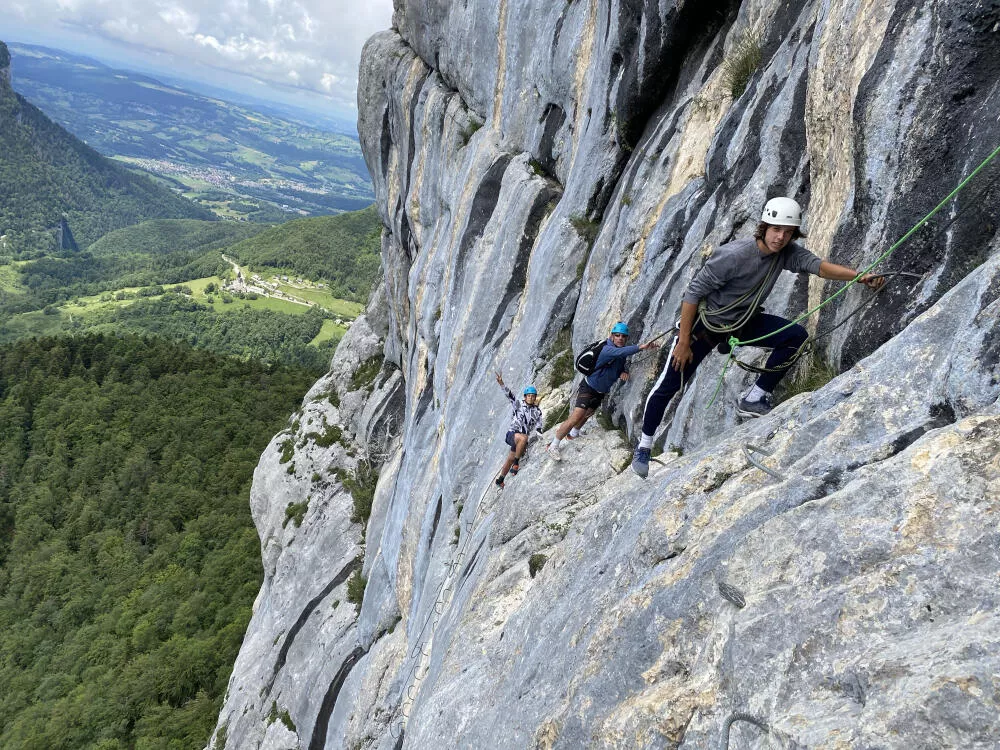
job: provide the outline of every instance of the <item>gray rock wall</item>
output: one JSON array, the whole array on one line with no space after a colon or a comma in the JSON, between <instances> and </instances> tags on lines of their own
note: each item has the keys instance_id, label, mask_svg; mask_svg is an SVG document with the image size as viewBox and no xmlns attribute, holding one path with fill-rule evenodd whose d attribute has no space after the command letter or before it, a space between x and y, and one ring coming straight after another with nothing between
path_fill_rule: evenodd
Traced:
<instances>
[{"instance_id":1,"label":"gray rock wall","mask_svg":"<svg viewBox=\"0 0 1000 750\"><path fill-rule=\"evenodd\" d=\"M563 409L572 387L558 361L624 318L642 339L671 327L685 285L711 248L752 231L766 198L789 193L807 206L808 247L821 256L859 268L876 260L1000 143L997 3L876 2L617 3L605 0L397 3L393 29L370 39L360 64L359 127L383 222L384 287L338 349L330 372L263 456L252 493L267 574L220 719L229 748L715 747L730 730L734 747L994 747L1000 713L995 606L1000 425L1000 260L996 210L1000 164L994 164L881 266L906 271L871 303L866 289L850 289L808 321L822 333L820 357L843 374L816 391L786 399L768 418L738 425L731 402L750 379L733 367L709 410L724 358L707 359L661 429L659 443L673 447L645 482L625 470L642 404L666 354L635 357L631 382L612 391L604 428L595 421L556 464L534 443L522 472L498 493L491 482L503 458L509 406L493 379L497 370L514 389L534 381L550 414ZM767 310L794 316L841 285L785 274ZM366 459L382 469L370 519L362 529L336 468L353 471ZM762 61L735 99L726 70L747 38L758 42ZM323 449L304 436L324 420L345 430L344 444ZM368 579L359 615L343 601L355 567ZM310 497L301 528L282 524L287 503ZM372 382L357 382L374 355L386 359ZM744 711L770 730L737 719Z\"/></svg>"},{"instance_id":2,"label":"gray rock wall","mask_svg":"<svg viewBox=\"0 0 1000 750\"><path fill-rule=\"evenodd\" d=\"M11 59L7 45L0 40L0 85L4 85L8 87L12 86L11 67Z\"/></svg>"}]
</instances>

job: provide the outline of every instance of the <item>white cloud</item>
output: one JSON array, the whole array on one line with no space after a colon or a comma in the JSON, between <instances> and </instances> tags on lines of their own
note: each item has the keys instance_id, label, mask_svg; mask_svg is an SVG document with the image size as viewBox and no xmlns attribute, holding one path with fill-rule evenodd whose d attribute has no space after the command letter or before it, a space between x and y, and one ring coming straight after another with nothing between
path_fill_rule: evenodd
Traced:
<instances>
[{"instance_id":1,"label":"white cloud","mask_svg":"<svg viewBox=\"0 0 1000 750\"><path fill-rule=\"evenodd\" d=\"M197 65L259 79L276 86L291 86L332 98L339 106L353 108L356 98L357 72L362 45L368 37L391 24L392 0L189 0L40 0L30 3L19 0L0 0L0 18L10 12L41 29L53 22L100 37L107 42L124 44L175 57L179 67Z\"/></svg>"},{"instance_id":2,"label":"white cloud","mask_svg":"<svg viewBox=\"0 0 1000 750\"><path fill-rule=\"evenodd\" d=\"M339 77L329 73L325 73L320 80L320 85L325 92L332 93L337 85L342 81Z\"/></svg>"},{"instance_id":3,"label":"white cloud","mask_svg":"<svg viewBox=\"0 0 1000 750\"><path fill-rule=\"evenodd\" d=\"M197 32L199 20L198 14L194 13L190 13L184 9L179 7L174 7L161 10L158 15L163 22L168 26L174 28L181 36L190 36Z\"/></svg>"}]
</instances>

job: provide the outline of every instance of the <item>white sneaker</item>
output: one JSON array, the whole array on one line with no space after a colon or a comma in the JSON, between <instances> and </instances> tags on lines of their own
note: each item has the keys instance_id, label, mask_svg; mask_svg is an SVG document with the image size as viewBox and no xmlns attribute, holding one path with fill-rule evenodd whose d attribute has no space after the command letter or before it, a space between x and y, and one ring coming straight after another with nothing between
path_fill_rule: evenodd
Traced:
<instances>
[{"instance_id":1,"label":"white sneaker","mask_svg":"<svg viewBox=\"0 0 1000 750\"><path fill-rule=\"evenodd\" d=\"M546 448L546 450L554 461L561 461L561 456L559 446L557 443L550 443Z\"/></svg>"}]
</instances>

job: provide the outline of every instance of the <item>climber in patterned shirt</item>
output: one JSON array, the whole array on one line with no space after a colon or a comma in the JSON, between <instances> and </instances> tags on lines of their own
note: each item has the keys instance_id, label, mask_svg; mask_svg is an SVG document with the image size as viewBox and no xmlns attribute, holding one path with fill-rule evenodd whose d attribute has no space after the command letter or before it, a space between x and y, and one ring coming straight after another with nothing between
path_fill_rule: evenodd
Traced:
<instances>
[{"instance_id":1,"label":"climber in patterned shirt","mask_svg":"<svg viewBox=\"0 0 1000 750\"><path fill-rule=\"evenodd\" d=\"M513 413L505 441L511 449L495 482L501 490L504 486L504 480L509 470L512 475L516 475L519 469L519 463L525 452L530 434L533 430L540 434L542 433L543 417L541 409L537 405L538 393L534 386L527 386L523 392L523 400L517 399L511 390L505 386L501 375L497 372L496 379L513 405Z\"/></svg>"}]
</instances>

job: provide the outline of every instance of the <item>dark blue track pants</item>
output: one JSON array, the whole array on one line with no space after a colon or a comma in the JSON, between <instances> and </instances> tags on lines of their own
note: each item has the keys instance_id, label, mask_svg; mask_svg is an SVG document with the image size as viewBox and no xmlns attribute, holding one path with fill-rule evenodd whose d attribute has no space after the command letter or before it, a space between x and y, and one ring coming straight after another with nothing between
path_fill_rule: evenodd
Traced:
<instances>
[{"instance_id":1,"label":"dark blue track pants","mask_svg":"<svg viewBox=\"0 0 1000 750\"><path fill-rule=\"evenodd\" d=\"M674 369L672 362L673 353L677 340L675 335L666 363L646 401L643 419L642 433L653 436L672 397L680 390L682 383L689 383L699 364L717 346L696 322L691 345L693 359L685 368L683 374ZM772 349L765 366L769 368L776 368L788 362L808 337L807 330L796 324L779 333L774 333L790 322L778 316L761 313L757 315L738 332L739 339L753 339L765 336L769 337L752 346ZM763 390L771 394L789 368L783 368L773 372L767 372L760 375L755 383Z\"/></svg>"}]
</instances>

